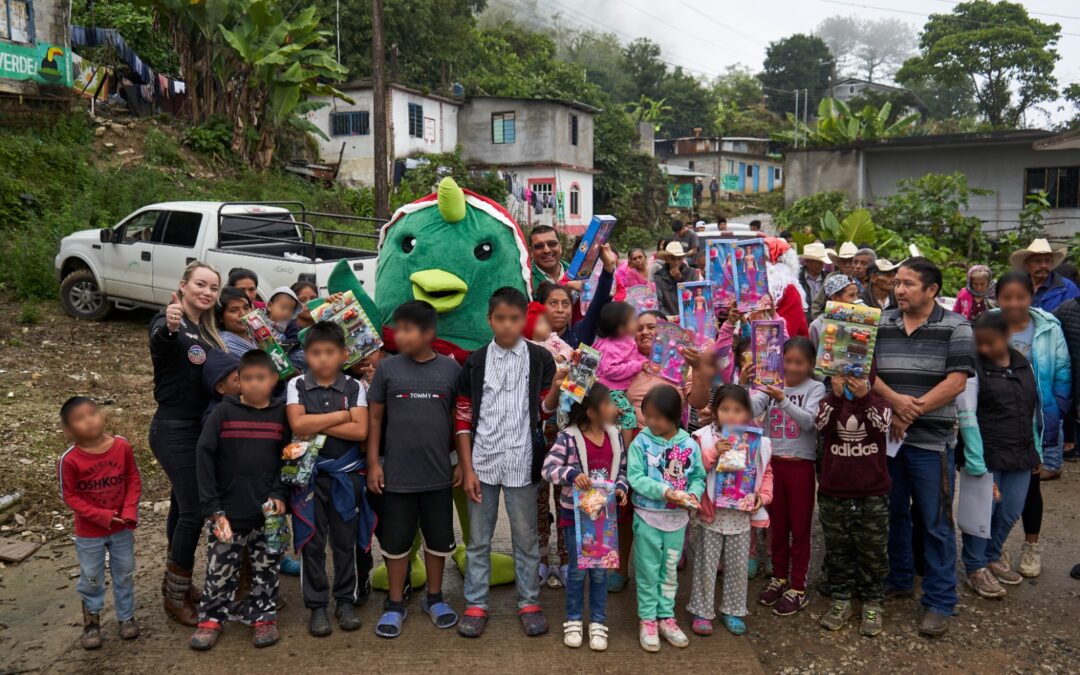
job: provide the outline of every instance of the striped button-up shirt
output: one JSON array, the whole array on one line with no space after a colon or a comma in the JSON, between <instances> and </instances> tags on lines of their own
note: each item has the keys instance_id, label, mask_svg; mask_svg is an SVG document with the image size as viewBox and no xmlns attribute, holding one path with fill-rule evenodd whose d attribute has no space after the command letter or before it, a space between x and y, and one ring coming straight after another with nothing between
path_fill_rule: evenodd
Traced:
<instances>
[{"instance_id":1,"label":"striped button-up shirt","mask_svg":"<svg viewBox=\"0 0 1080 675\"><path fill-rule=\"evenodd\" d=\"M529 361L528 347L523 339L507 350L492 341L486 353L482 401L473 444L472 457L473 468L479 480L485 484L509 487L521 487L531 483L532 443L530 432L528 379Z\"/></svg>"}]
</instances>

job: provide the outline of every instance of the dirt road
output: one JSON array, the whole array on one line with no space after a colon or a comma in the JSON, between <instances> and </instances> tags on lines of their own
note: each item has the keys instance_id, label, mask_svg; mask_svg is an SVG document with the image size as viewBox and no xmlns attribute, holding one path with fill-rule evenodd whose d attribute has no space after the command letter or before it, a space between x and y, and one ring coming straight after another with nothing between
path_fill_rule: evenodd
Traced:
<instances>
[{"instance_id":1,"label":"dirt road","mask_svg":"<svg viewBox=\"0 0 1080 675\"><path fill-rule=\"evenodd\" d=\"M185 646L189 631L164 620L159 605L164 513L152 506L167 496L166 484L145 445L146 428L153 409L145 338L146 314L125 315L101 324L75 323L48 305L38 325L19 326L17 306L0 304L0 403L3 407L5 435L0 441L0 495L19 488L28 494L19 512L24 522L2 526L4 536L47 537L47 543L27 561L0 570L0 673L33 671L66 673L129 672L339 672L350 668L372 672L474 672L479 668L502 672L588 668L604 672L639 672L657 669L756 672L1080 672L1080 583L1067 577L1070 567L1080 561L1080 522L1077 515L1080 467L1060 481L1045 484L1044 574L1011 590L1000 602L978 599L965 588L948 636L930 641L915 634L917 602L908 600L887 603L886 633L874 639L860 638L855 623L835 634L822 631L816 622L828 601L816 595L807 611L784 620L752 604L747 637L738 639L722 633L707 639L694 638L686 651L665 647L660 658L642 652L637 644L632 590L609 597L611 649L603 655L561 646L562 591L544 590L542 598L554 631L544 638L524 639L513 615L513 588L493 590L493 617L486 637L474 642L434 628L412 602L404 636L396 641L379 640L370 632L382 599L378 593L363 611L365 626L358 632L318 640L308 637L296 579L284 578L283 593L288 603L281 615L282 642L270 649L253 650L248 629L231 625L213 653L197 655ZM143 472L146 502L138 539L138 613L144 635L133 644L118 641L109 599L105 617L106 647L90 654L78 648L79 604L71 571L77 567L70 535L70 519L56 493L54 461L64 447L55 413L66 396L87 392L105 402L116 429L134 442ZM446 575L447 590L460 608L461 576L452 568ZM680 588L680 620L688 628L684 598L690 581L685 573ZM821 567L821 546L815 545L811 576ZM508 552L507 532L501 530L495 547ZM751 601L763 580L751 581ZM1020 540L1015 532L1010 548L1018 553Z\"/></svg>"}]
</instances>

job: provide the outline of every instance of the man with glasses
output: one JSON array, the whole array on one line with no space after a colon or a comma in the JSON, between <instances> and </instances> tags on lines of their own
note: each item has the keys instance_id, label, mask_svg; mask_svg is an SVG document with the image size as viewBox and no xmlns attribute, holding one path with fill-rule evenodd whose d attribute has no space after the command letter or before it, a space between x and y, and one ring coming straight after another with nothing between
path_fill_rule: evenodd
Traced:
<instances>
[{"instance_id":1,"label":"man with glasses","mask_svg":"<svg viewBox=\"0 0 1080 675\"><path fill-rule=\"evenodd\" d=\"M567 277L566 272L568 265L562 258L562 246L556 231L553 227L546 225L538 225L532 229L529 235L529 246L532 263L532 289L534 296L536 291L542 283L549 282L568 287L575 293L574 303L577 304L577 294L582 290L583 282L579 281L572 281Z\"/></svg>"}]
</instances>

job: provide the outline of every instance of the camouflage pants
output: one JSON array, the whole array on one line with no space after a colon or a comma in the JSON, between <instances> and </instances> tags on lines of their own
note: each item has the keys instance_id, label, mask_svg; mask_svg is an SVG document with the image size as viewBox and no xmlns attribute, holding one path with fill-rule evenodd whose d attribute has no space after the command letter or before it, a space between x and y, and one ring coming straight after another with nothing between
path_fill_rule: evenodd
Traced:
<instances>
[{"instance_id":1,"label":"camouflage pants","mask_svg":"<svg viewBox=\"0 0 1080 675\"><path fill-rule=\"evenodd\" d=\"M275 597L278 584L278 554L269 552L266 535L263 530L257 529L244 533L235 533L230 541L222 541L216 538L211 530L208 534L207 571L199 612L199 620L224 623L231 618L250 624L275 620L276 614ZM250 592L239 609L230 609L236 592L245 550L250 560L252 581Z\"/></svg>"},{"instance_id":2,"label":"camouflage pants","mask_svg":"<svg viewBox=\"0 0 1080 675\"><path fill-rule=\"evenodd\" d=\"M888 554L889 506L888 496L880 496L846 499L831 497L818 493L819 520L825 536L825 560L824 564L833 600L849 600L855 595L865 600L880 601L884 599L884 581L889 571Z\"/></svg>"}]
</instances>

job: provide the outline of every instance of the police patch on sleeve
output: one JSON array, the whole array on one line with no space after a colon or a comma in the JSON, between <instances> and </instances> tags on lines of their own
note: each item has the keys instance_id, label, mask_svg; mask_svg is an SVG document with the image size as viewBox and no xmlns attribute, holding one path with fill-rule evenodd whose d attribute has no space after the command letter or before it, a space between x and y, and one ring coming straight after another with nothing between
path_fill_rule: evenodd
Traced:
<instances>
[{"instance_id":1,"label":"police patch on sleeve","mask_svg":"<svg viewBox=\"0 0 1080 675\"><path fill-rule=\"evenodd\" d=\"M201 365L205 363L207 356L205 349L202 346L195 344L188 349L187 355L190 362L195 365Z\"/></svg>"}]
</instances>

